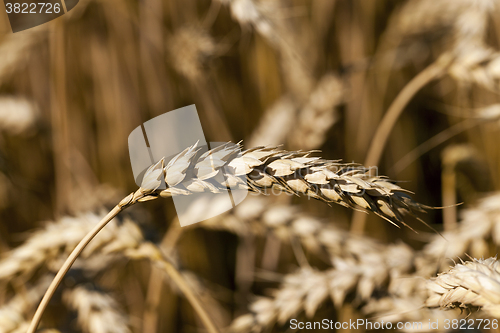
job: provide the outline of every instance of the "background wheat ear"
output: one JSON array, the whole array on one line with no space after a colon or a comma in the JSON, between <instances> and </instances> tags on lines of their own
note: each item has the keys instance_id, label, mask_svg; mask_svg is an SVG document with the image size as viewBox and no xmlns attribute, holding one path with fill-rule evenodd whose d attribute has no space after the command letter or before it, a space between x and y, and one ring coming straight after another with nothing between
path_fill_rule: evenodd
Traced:
<instances>
[{"instance_id":1,"label":"background wheat ear","mask_svg":"<svg viewBox=\"0 0 500 333\"><path fill-rule=\"evenodd\" d=\"M112 298L109 294L95 289L89 284L84 285L79 285L72 289L65 290L63 297L64 302L68 304L70 308L77 312L77 318L79 326L86 332L94 332L98 333L117 332L127 333L131 332L127 324L128 321L126 316L120 308L118 302Z\"/></svg>"}]
</instances>

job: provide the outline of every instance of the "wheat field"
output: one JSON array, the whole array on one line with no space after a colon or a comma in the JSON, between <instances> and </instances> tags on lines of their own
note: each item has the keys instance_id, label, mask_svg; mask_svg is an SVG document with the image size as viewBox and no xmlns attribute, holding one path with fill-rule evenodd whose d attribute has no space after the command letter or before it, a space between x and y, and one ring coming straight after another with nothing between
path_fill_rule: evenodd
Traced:
<instances>
[{"instance_id":1,"label":"wheat field","mask_svg":"<svg viewBox=\"0 0 500 333\"><path fill-rule=\"evenodd\" d=\"M49 332L117 333L232 332L500 332L500 264L497 258L500 241L500 0L485 0L81 0L73 10L51 22L13 34L2 5L0 9L0 333ZM135 184L128 148L128 135L138 126L160 114L192 104L196 106L207 142L227 142L203 154L196 145L151 165L140 187ZM233 209L204 221L182 227L172 197L221 192L228 188L248 190L248 196ZM363 322L357 328L342 323ZM223 169L232 171L222 180Z\"/></svg>"}]
</instances>

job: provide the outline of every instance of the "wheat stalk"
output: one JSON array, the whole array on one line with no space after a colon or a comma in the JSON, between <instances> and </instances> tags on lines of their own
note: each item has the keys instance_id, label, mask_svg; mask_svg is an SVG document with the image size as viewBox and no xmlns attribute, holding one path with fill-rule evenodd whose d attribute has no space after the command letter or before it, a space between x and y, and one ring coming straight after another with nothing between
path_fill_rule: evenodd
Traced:
<instances>
[{"instance_id":1,"label":"wheat stalk","mask_svg":"<svg viewBox=\"0 0 500 333\"><path fill-rule=\"evenodd\" d=\"M365 162L366 165L378 165L385 147L393 128L407 105L417 92L430 82L444 75L449 65L452 60L452 56L447 53L443 53L437 60L422 71L409 82L399 93L388 109L375 133L369 148ZM355 212L351 226L352 233L360 234L363 232L366 218L367 217Z\"/></svg>"},{"instance_id":2,"label":"wheat stalk","mask_svg":"<svg viewBox=\"0 0 500 333\"><path fill-rule=\"evenodd\" d=\"M126 255L134 259L146 259L150 261L167 274L171 278L193 307L209 332L218 332L217 328L208 314L202 306L196 293L186 281L180 272L176 269L174 264L167 258L157 246L148 242L144 242L138 249L134 249L126 252Z\"/></svg>"},{"instance_id":3,"label":"wheat stalk","mask_svg":"<svg viewBox=\"0 0 500 333\"><path fill-rule=\"evenodd\" d=\"M488 315L496 318L500 318L500 265L496 258L490 258L486 259L475 259L457 264L448 272L439 274L437 277L428 281L429 297L426 302L426 306L431 308L436 307L443 309L453 309L457 307L471 310L479 308Z\"/></svg>"},{"instance_id":4,"label":"wheat stalk","mask_svg":"<svg viewBox=\"0 0 500 333\"><path fill-rule=\"evenodd\" d=\"M131 332L127 324L127 317L123 314L117 301L113 299L110 295L97 290L88 284L83 285L79 285L71 289L67 289L63 294L63 300L69 307L77 312L77 316L78 324L83 328L84 332L95 333L126 333Z\"/></svg>"},{"instance_id":5,"label":"wheat stalk","mask_svg":"<svg viewBox=\"0 0 500 333\"><path fill-rule=\"evenodd\" d=\"M0 57L3 61L0 65L0 85L8 79L20 68L25 65L29 58L30 50L45 39L47 30L46 26L41 25L37 27L32 28L28 31L20 32L14 35L10 34L1 41L0 46Z\"/></svg>"},{"instance_id":6,"label":"wheat stalk","mask_svg":"<svg viewBox=\"0 0 500 333\"><path fill-rule=\"evenodd\" d=\"M26 281L36 272L44 266L49 270L57 270L61 265L60 258L69 253L75 246L101 220L102 216L92 213L88 213L73 217L64 217L55 222L48 223L44 228L31 234L26 242L9 253L5 258L0 261L0 281L4 283ZM82 253L85 262L80 264L86 271L90 270L94 272L100 271L110 266L117 259L124 256L133 259L152 258L151 251L147 252L150 256L138 255L145 247L153 245L145 241L139 227L126 216L122 221L112 221L109 226L96 236L93 242L88 245ZM118 313L113 314L104 308L102 312L94 312L92 321L96 327L107 328L99 325L108 321L108 317L117 319ZM34 296L33 302L37 301L50 282L43 279L46 283L30 290L39 290L38 296ZM89 302L83 300L83 305L78 305L78 300L73 297L84 296L81 289L77 295L68 296L74 307L83 306ZM7 322L8 317L23 319L18 316L14 316L10 306L4 310L5 315L3 321ZM22 332L26 331L28 324L23 320ZM175 281L182 284L186 278L182 278ZM89 331L96 331L89 326ZM202 290L198 283L198 290ZM82 313L87 310L81 308ZM175 268L171 267L170 272Z\"/></svg>"},{"instance_id":7,"label":"wheat stalk","mask_svg":"<svg viewBox=\"0 0 500 333\"><path fill-rule=\"evenodd\" d=\"M348 164L342 164L337 161L322 160L317 157L308 157L312 152L289 152L271 147L259 147L246 150L240 155L240 146L228 143L201 154L196 144L186 149L172 158L166 165L164 157L145 172L141 187L135 192L128 195L103 218L78 244L58 272L36 312L28 333L34 332L49 301L64 276L79 255L93 238L121 211L136 203L174 195L187 195L204 192L218 193L227 188L235 189L239 188L262 193L269 187L296 194L304 194L328 203L333 202L356 209L370 210L397 226L401 224L406 225L401 215L405 213L414 215L418 212L423 212L425 207L413 201L406 191L383 177L371 176L366 169ZM221 182L216 176L224 170L229 170ZM203 320L211 331L214 326L210 320ZM167 184L169 188L161 189L162 184ZM169 271L172 276L177 272Z\"/></svg>"}]
</instances>

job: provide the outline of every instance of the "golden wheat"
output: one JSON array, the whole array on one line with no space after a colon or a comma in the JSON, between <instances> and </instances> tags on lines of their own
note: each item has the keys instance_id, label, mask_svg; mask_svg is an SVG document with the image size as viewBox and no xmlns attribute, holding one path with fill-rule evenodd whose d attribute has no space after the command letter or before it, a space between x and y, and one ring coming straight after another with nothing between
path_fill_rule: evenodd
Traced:
<instances>
[{"instance_id":1,"label":"golden wheat","mask_svg":"<svg viewBox=\"0 0 500 333\"><path fill-rule=\"evenodd\" d=\"M389 181L384 177L370 174L371 170L352 164L342 164L337 161L323 160L318 157L310 157L311 153L298 151L292 152L281 150L274 147L258 147L246 150L239 155L239 146L227 143L204 153L199 157L199 149L196 144L186 149L174 157L165 165L164 159L153 165L146 171L141 188L124 199L119 205L125 207L138 201L146 201L162 197L170 197L174 195L189 195L193 193L211 192L217 193L226 188L248 190L264 194L269 187L282 192L305 195L329 203L336 203L351 208L366 211L371 211L397 226L400 224L407 225L403 219L403 213L415 216L419 212L424 212L426 207L413 201L407 191ZM224 170L228 170L223 179L217 178ZM165 189L157 189L165 182L169 187Z\"/></svg>"}]
</instances>

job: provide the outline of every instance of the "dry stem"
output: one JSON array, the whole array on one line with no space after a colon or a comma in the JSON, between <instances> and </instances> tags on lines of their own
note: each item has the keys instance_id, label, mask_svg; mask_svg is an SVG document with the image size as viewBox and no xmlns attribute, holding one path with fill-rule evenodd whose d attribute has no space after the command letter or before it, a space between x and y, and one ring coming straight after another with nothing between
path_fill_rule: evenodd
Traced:
<instances>
[{"instance_id":1,"label":"dry stem","mask_svg":"<svg viewBox=\"0 0 500 333\"><path fill-rule=\"evenodd\" d=\"M42 316L56 290L60 283L75 261L92 239L116 216L122 211L135 203L147 200L150 190L141 188L126 197L105 216L79 243L71 253L64 263L51 283L36 311L27 333L34 333L39 325ZM154 262L169 275L183 293L200 317L209 333L218 333L218 330L208 315L195 295L179 273L171 263L164 259L159 250L154 251L145 251L149 254L146 257ZM152 247L143 246L132 255L142 257L144 249L149 249Z\"/></svg>"},{"instance_id":2,"label":"dry stem","mask_svg":"<svg viewBox=\"0 0 500 333\"><path fill-rule=\"evenodd\" d=\"M442 56L412 79L402 90L390 106L387 112L379 125L371 143L365 163L366 166L374 166L378 164L390 134L393 128L406 106L418 91L431 81L442 76L453 58L448 54L443 54ZM363 231L367 215L356 212L355 211L351 227L351 232L358 234L364 233Z\"/></svg>"},{"instance_id":3,"label":"dry stem","mask_svg":"<svg viewBox=\"0 0 500 333\"><path fill-rule=\"evenodd\" d=\"M27 333L34 333L36 330L43 314L50 300L51 299L60 283L75 261L88 244L97 234L104 227L120 212L128 206L123 206L117 205L88 233L79 243L69 256L54 278L42 299L35 313Z\"/></svg>"}]
</instances>

